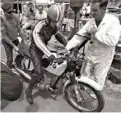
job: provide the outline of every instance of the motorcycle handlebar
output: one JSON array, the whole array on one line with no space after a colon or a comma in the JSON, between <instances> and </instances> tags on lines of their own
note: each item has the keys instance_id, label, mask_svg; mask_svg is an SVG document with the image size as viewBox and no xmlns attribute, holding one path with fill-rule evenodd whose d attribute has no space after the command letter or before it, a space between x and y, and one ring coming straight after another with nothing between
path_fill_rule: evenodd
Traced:
<instances>
[{"instance_id":1,"label":"motorcycle handlebar","mask_svg":"<svg viewBox=\"0 0 121 113\"><path fill-rule=\"evenodd\" d=\"M62 57L56 58L52 61L55 63L62 64L64 61L65 59L67 62L74 61L75 62L79 60L79 56L78 58L77 55L73 55L76 53L73 54L72 52L70 55L60 56ZM79 54L81 53L77 53L75 54ZM80 54L80 56L81 56L81 55Z\"/></svg>"}]
</instances>

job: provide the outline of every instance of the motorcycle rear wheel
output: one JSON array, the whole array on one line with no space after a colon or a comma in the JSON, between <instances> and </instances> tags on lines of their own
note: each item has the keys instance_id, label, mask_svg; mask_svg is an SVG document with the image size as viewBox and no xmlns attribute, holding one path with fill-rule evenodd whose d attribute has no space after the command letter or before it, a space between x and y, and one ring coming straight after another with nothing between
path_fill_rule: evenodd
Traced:
<instances>
[{"instance_id":1,"label":"motorcycle rear wheel","mask_svg":"<svg viewBox=\"0 0 121 113\"><path fill-rule=\"evenodd\" d=\"M74 84L70 83L67 85L64 92L65 92L65 97L68 103L74 108L80 112L98 112L102 111L103 107L104 109L104 105L105 101L104 103L104 98L101 92L102 91L98 91L93 88L87 84L80 82L78 84L79 91L78 89L80 97L82 101L80 102L77 101L76 92L75 94L74 87L73 89ZM89 102L93 101L96 102L96 98L97 98L98 104L95 105L97 105L94 109L93 107L95 106L92 106L92 109L86 108L84 108L91 105ZM84 96L91 96L89 97L88 97L87 102L85 102L86 100ZM89 91L86 89L90 89ZM92 92L89 92L90 91Z\"/></svg>"},{"instance_id":2,"label":"motorcycle rear wheel","mask_svg":"<svg viewBox=\"0 0 121 113\"><path fill-rule=\"evenodd\" d=\"M23 57L22 55L18 55L15 59L16 66L21 69L25 70L29 70L29 71L33 70L33 66L32 62L28 57L28 59Z\"/></svg>"}]
</instances>

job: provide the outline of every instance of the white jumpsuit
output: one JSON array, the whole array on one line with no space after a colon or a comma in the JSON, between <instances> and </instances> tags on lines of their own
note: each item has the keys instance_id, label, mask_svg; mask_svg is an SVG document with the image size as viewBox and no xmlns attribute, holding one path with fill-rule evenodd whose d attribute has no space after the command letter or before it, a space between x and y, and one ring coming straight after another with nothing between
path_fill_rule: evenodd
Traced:
<instances>
[{"instance_id":1,"label":"white jumpsuit","mask_svg":"<svg viewBox=\"0 0 121 113\"><path fill-rule=\"evenodd\" d=\"M92 19L83 26L83 28L79 30L75 36L69 41L66 47L68 50L72 49L72 48L80 45L84 38L81 36L85 36L87 32L90 32L91 28L95 27L97 30L95 37L92 44L91 43L88 45L88 49L86 53L86 60L83 66L82 71L82 75L80 76L88 76L93 75L95 79L95 80L100 86L102 90L103 88L107 74L112 62L115 52L115 47L118 42L120 36L120 32L121 30L119 26L120 26L118 18L117 18L110 14L105 14L105 15L102 21L98 27L98 29L96 23L95 24L95 19ZM93 71L90 70L94 69L93 70Z\"/></svg>"}]
</instances>

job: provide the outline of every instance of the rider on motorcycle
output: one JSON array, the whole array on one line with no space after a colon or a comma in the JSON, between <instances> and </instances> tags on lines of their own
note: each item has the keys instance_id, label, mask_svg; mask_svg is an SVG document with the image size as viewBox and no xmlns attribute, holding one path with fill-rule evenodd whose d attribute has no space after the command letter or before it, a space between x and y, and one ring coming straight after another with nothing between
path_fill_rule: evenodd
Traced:
<instances>
[{"instance_id":1,"label":"rider on motorcycle","mask_svg":"<svg viewBox=\"0 0 121 113\"><path fill-rule=\"evenodd\" d=\"M52 54L48 49L46 45L47 45L48 41L50 40L52 35L55 35L56 39L65 46L66 46L67 42L64 37L63 37L61 33L58 32L57 27L57 22L58 22L61 15L61 10L58 9L60 8L55 5L53 5L49 7L47 15L47 19L44 20L39 22L38 23L35 27L33 31L32 43L31 41L31 43L29 53L30 51L30 56L34 66L34 74L33 72L31 76L32 76L30 81L29 84L28 88L26 90L26 97L27 101L31 104L33 104L33 102L32 91L35 85L36 84L44 79L42 67L42 57L44 54L48 56L48 59L52 61L55 57ZM45 89L44 83L42 84Z\"/></svg>"}]
</instances>

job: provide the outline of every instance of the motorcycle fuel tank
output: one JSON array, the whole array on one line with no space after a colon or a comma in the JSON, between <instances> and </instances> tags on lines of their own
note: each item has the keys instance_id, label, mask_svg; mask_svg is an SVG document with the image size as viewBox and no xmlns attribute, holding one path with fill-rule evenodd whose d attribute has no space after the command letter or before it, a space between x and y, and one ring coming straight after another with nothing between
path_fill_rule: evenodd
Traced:
<instances>
[{"instance_id":1,"label":"motorcycle fuel tank","mask_svg":"<svg viewBox=\"0 0 121 113\"><path fill-rule=\"evenodd\" d=\"M62 75L62 72L63 74L67 67L67 61L65 61L61 64L55 63L50 64L47 68L44 68L45 70L54 75L58 76ZM53 53L56 58L60 57L55 53ZM47 56L42 56L45 58Z\"/></svg>"}]
</instances>

